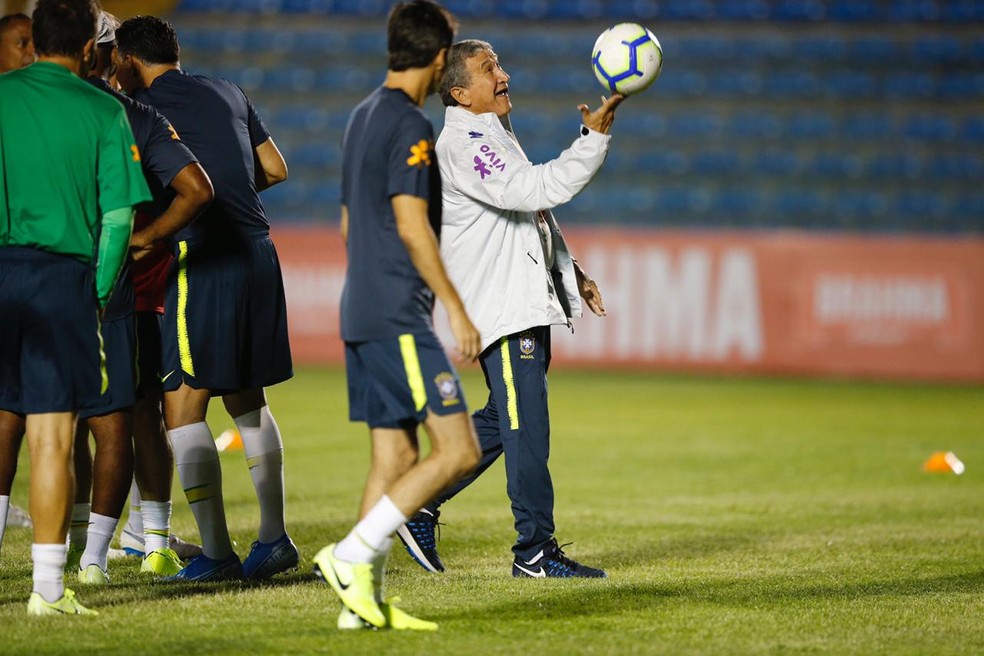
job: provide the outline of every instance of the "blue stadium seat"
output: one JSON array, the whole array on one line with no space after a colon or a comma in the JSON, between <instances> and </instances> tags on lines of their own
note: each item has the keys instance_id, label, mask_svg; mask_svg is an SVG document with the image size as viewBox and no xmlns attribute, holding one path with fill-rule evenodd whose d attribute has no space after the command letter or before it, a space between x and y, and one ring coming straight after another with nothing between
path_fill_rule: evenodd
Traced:
<instances>
[{"instance_id":1,"label":"blue stadium seat","mask_svg":"<svg viewBox=\"0 0 984 656\"><path fill-rule=\"evenodd\" d=\"M984 176L984 160L981 155L976 153L965 152L963 153L950 153L936 156L931 159L928 168L928 173L935 178L946 181L965 180L969 182L980 181Z\"/></svg>"},{"instance_id":2,"label":"blue stadium seat","mask_svg":"<svg viewBox=\"0 0 984 656\"><path fill-rule=\"evenodd\" d=\"M829 210L836 216L858 219L882 217L888 214L890 209L890 201L886 194L874 191L851 189L853 190L842 190L832 196Z\"/></svg>"},{"instance_id":3,"label":"blue stadium seat","mask_svg":"<svg viewBox=\"0 0 984 656\"><path fill-rule=\"evenodd\" d=\"M666 0L661 5L661 17L665 20L693 20L702 21L714 18L714 6L709 0Z\"/></svg>"},{"instance_id":4,"label":"blue stadium seat","mask_svg":"<svg viewBox=\"0 0 984 656\"><path fill-rule=\"evenodd\" d=\"M733 150L708 150L695 153L691 160L693 172L700 176L722 176L733 175L741 170L741 158Z\"/></svg>"},{"instance_id":5,"label":"blue stadium seat","mask_svg":"<svg viewBox=\"0 0 984 656\"><path fill-rule=\"evenodd\" d=\"M807 98L816 97L821 89L821 85L816 74L806 70L786 70L773 73L764 77L764 91L768 94L781 98Z\"/></svg>"},{"instance_id":6,"label":"blue stadium seat","mask_svg":"<svg viewBox=\"0 0 984 656\"><path fill-rule=\"evenodd\" d=\"M806 188L783 188L777 192L771 200L770 209L771 213L775 215L771 222L777 225L792 225L798 227L808 227L816 225L816 218L824 216L828 211L829 197L814 189Z\"/></svg>"},{"instance_id":7,"label":"blue stadium seat","mask_svg":"<svg viewBox=\"0 0 984 656\"><path fill-rule=\"evenodd\" d=\"M850 100L861 98L875 98L878 94L878 79L873 73L845 68L833 70L822 79L828 97Z\"/></svg>"},{"instance_id":8,"label":"blue stadium seat","mask_svg":"<svg viewBox=\"0 0 984 656\"><path fill-rule=\"evenodd\" d=\"M785 134L792 138L805 139L826 139L832 137L836 131L836 122L834 117L827 113L817 111L798 112L789 118L785 126Z\"/></svg>"},{"instance_id":9,"label":"blue stadium seat","mask_svg":"<svg viewBox=\"0 0 984 656\"><path fill-rule=\"evenodd\" d=\"M736 41L730 38L714 37L684 37L667 43L674 44L673 54L678 62L703 63L709 62L722 63L734 63L741 49ZM664 52L670 52L669 46L661 41L661 45L667 46Z\"/></svg>"},{"instance_id":10,"label":"blue stadium seat","mask_svg":"<svg viewBox=\"0 0 984 656\"><path fill-rule=\"evenodd\" d=\"M773 17L778 20L785 21L800 21L815 22L823 20L826 16L826 8L822 0L780 0L773 10Z\"/></svg>"},{"instance_id":11,"label":"blue stadium seat","mask_svg":"<svg viewBox=\"0 0 984 656\"><path fill-rule=\"evenodd\" d=\"M765 213L767 208L763 195L756 187L727 187L716 192L713 196L710 209L711 215L747 218Z\"/></svg>"},{"instance_id":12,"label":"blue stadium seat","mask_svg":"<svg viewBox=\"0 0 984 656\"><path fill-rule=\"evenodd\" d=\"M964 122L960 134L962 138L973 142L984 143L984 117L978 115L969 117Z\"/></svg>"},{"instance_id":13,"label":"blue stadium seat","mask_svg":"<svg viewBox=\"0 0 984 656\"><path fill-rule=\"evenodd\" d=\"M841 137L852 141L869 140L880 140L889 138L894 132L893 119L884 112L876 112L864 111L856 113L852 112L847 114L839 121Z\"/></svg>"},{"instance_id":14,"label":"blue stadium seat","mask_svg":"<svg viewBox=\"0 0 984 656\"><path fill-rule=\"evenodd\" d=\"M938 3L933 0L896 0L888 4L888 19L893 21L904 22L938 21L940 17L940 8ZM943 0L944 5L950 0Z\"/></svg>"},{"instance_id":15,"label":"blue stadium seat","mask_svg":"<svg viewBox=\"0 0 984 656\"><path fill-rule=\"evenodd\" d=\"M897 40L881 36L865 36L852 41L849 46L850 58L862 65L868 66L894 63L899 60L901 47Z\"/></svg>"},{"instance_id":16,"label":"blue stadium seat","mask_svg":"<svg viewBox=\"0 0 984 656\"><path fill-rule=\"evenodd\" d=\"M716 16L720 19L740 21L762 21L768 19L770 14L770 8L768 3L763 0L719 0L716 4Z\"/></svg>"},{"instance_id":17,"label":"blue stadium seat","mask_svg":"<svg viewBox=\"0 0 984 656\"><path fill-rule=\"evenodd\" d=\"M783 122L780 117L765 110L748 111L744 110L733 115L728 122L728 130L730 135L741 138L764 139L775 139L783 136Z\"/></svg>"},{"instance_id":18,"label":"blue stadium seat","mask_svg":"<svg viewBox=\"0 0 984 656\"><path fill-rule=\"evenodd\" d=\"M882 93L889 98L932 98L936 92L936 81L933 74L910 71L887 74L882 83Z\"/></svg>"},{"instance_id":19,"label":"blue stadium seat","mask_svg":"<svg viewBox=\"0 0 984 656\"><path fill-rule=\"evenodd\" d=\"M720 136L723 132L724 123L719 115L707 112L692 111L673 115L668 119L668 126L667 133L673 137L682 138L711 138Z\"/></svg>"},{"instance_id":20,"label":"blue stadium seat","mask_svg":"<svg viewBox=\"0 0 984 656\"><path fill-rule=\"evenodd\" d=\"M938 34L931 37L918 38L911 45L912 59L922 65L947 64L957 63L965 59L964 50L959 40L955 36Z\"/></svg>"},{"instance_id":21,"label":"blue stadium seat","mask_svg":"<svg viewBox=\"0 0 984 656\"><path fill-rule=\"evenodd\" d=\"M943 194L924 191L907 191L900 194L896 200L894 210L904 217L914 217L918 218L931 217L941 217L946 213L949 204Z\"/></svg>"},{"instance_id":22,"label":"blue stadium seat","mask_svg":"<svg viewBox=\"0 0 984 656\"><path fill-rule=\"evenodd\" d=\"M806 163L806 174L832 178L855 178L860 177L863 171L863 161L860 156L849 152L825 152L817 154Z\"/></svg>"},{"instance_id":23,"label":"blue stadium seat","mask_svg":"<svg viewBox=\"0 0 984 656\"><path fill-rule=\"evenodd\" d=\"M832 0L827 9L827 15L830 20L845 22L870 22L883 19L884 15L881 6L873 0Z\"/></svg>"},{"instance_id":24,"label":"blue stadium seat","mask_svg":"<svg viewBox=\"0 0 984 656\"><path fill-rule=\"evenodd\" d=\"M382 83L384 74L382 68L385 64L381 64L379 69L375 71L369 71L359 68L351 68L347 69L336 67L324 67L317 72L314 84L316 89L323 91L331 91L352 94L360 96L365 95L374 88Z\"/></svg>"},{"instance_id":25,"label":"blue stadium seat","mask_svg":"<svg viewBox=\"0 0 984 656\"><path fill-rule=\"evenodd\" d=\"M713 93L732 96L744 96L748 97L760 95L764 85L763 75L760 71L744 69L727 68L710 74L708 80L709 88Z\"/></svg>"},{"instance_id":26,"label":"blue stadium seat","mask_svg":"<svg viewBox=\"0 0 984 656\"><path fill-rule=\"evenodd\" d=\"M668 136L669 122L663 114L633 112L627 106L625 110L620 110L616 125L617 135L614 139L619 140L624 135L625 139L635 141L641 138L652 138Z\"/></svg>"},{"instance_id":27,"label":"blue stadium seat","mask_svg":"<svg viewBox=\"0 0 984 656\"><path fill-rule=\"evenodd\" d=\"M912 114L905 122L903 129L905 136L914 139L933 141L947 141L955 138L958 134L958 128L953 118L946 114L940 113Z\"/></svg>"},{"instance_id":28,"label":"blue stadium seat","mask_svg":"<svg viewBox=\"0 0 984 656\"><path fill-rule=\"evenodd\" d=\"M691 168L689 157L685 151L669 149L659 147L650 151L638 152L632 162L629 172L636 174L645 172L663 176L669 175L671 176L682 175L690 172Z\"/></svg>"},{"instance_id":29,"label":"blue stadium seat","mask_svg":"<svg viewBox=\"0 0 984 656\"><path fill-rule=\"evenodd\" d=\"M793 39L791 56L796 59L811 63L819 63L827 66L830 62L838 62L844 60L848 54L847 42L840 36L808 36L806 37Z\"/></svg>"},{"instance_id":30,"label":"blue stadium seat","mask_svg":"<svg viewBox=\"0 0 984 656\"><path fill-rule=\"evenodd\" d=\"M903 180L916 180L920 179L925 168L925 161L920 157L909 153L881 153L871 158L864 163L864 175L874 179L886 179L898 181Z\"/></svg>"},{"instance_id":31,"label":"blue stadium seat","mask_svg":"<svg viewBox=\"0 0 984 656\"><path fill-rule=\"evenodd\" d=\"M969 72L952 72L943 75L937 89L939 97L946 100L967 100L984 99L984 74Z\"/></svg>"},{"instance_id":32,"label":"blue stadium seat","mask_svg":"<svg viewBox=\"0 0 984 656\"><path fill-rule=\"evenodd\" d=\"M802 172L804 165L800 158L795 152L788 150L765 150L757 153L751 163L750 170L759 175L767 177L776 177L797 176Z\"/></svg>"},{"instance_id":33,"label":"blue stadium seat","mask_svg":"<svg viewBox=\"0 0 984 656\"><path fill-rule=\"evenodd\" d=\"M708 84L704 75L699 71L683 69L673 69L672 67L664 70L656 84L660 94L671 97L678 96L690 97L704 95L708 90Z\"/></svg>"}]
</instances>

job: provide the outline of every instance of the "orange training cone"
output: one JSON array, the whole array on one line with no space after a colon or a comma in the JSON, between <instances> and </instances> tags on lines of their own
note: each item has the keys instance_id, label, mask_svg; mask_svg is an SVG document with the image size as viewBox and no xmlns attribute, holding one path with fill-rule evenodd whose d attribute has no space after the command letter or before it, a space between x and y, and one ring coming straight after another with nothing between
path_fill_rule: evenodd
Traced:
<instances>
[{"instance_id":1,"label":"orange training cone","mask_svg":"<svg viewBox=\"0 0 984 656\"><path fill-rule=\"evenodd\" d=\"M219 452L243 450L244 447L240 433L237 429L229 429L225 431L215 440L216 446Z\"/></svg>"},{"instance_id":2,"label":"orange training cone","mask_svg":"<svg viewBox=\"0 0 984 656\"><path fill-rule=\"evenodd\" d=\"M953 452L946 452L940 451L932 454L923 466L924 471L938 473L953 473L960 476L965 470L965 466L957 457Z\"/></svg>"}]
</instances>

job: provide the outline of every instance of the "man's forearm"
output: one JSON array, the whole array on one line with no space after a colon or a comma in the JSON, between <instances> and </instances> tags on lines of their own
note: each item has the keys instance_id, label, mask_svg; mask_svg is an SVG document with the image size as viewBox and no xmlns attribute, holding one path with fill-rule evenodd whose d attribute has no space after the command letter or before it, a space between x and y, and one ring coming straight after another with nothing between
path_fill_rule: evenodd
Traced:
<instances>
[{"instance_id":1,"label":"man's forearm","mask_svg":"<svg viewBox=\"0 0 984 656\"><path fill-rule=\"evenodd\" d=\"M96 291L100 307L104 307L109 300L118 275L128 251L133 222L134 211L132 207L126 207L108 212L103 216L96 263Z\"/></svg>"}]
</instances>

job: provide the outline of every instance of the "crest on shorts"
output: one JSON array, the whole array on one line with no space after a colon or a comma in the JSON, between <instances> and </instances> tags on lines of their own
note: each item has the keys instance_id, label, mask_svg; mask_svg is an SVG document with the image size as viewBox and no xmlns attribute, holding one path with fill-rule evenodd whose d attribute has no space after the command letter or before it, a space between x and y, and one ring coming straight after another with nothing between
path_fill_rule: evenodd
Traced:
<instances>
[{"instance_id":1,"label":"crest on shorts","mask_svg":"<svg viewBox=\"0 0 984 656\"><path fill-rule=\"evenodd\" d=\"M450 372L442 372L435 377L434 381L444 406L456 405L459 401L459 392L457 380Z\"/></svg>"},{"instance_id":2,"label":"crest on shorts","mask_svg":"<svg viewBox=\"0 0 984 656\"><path fill-rule=\"evenodd\" d=\"M519 342L519 346L520 350L523 355L531 355L535 349L535 339L532 333L528 332L525 332L520 335Z\"/></svg>"}]
</instances>

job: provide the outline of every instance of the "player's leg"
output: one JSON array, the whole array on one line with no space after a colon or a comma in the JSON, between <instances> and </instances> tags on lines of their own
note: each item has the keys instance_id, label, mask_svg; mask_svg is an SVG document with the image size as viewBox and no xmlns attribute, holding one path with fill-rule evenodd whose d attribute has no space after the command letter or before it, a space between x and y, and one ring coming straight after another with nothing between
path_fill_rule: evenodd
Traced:
<instances>
[{"instance_id":1,"label":"player's leg","mask_svg":"<svg viewBox=\"0 0 984 656\"><path fill-rule=\"evenodd\" d=\"M241 564L233 549L227 526L222 495L222 475L218 452L210 430L205 420L210 393L207 389L196 389L182 383L175 391L165 391L164 417L179 479L196 521L202 541L203 553L173 577L180 580L217 580L238 578L242 575Z\"/></svg>"},{"instance_id":2,"label":"player's leg","mask_svg":"<svg viewBox=\"0 0 984 656\"><path fill-rule=\"evenodd\" d=\"M410 518L406 524L398 529L397 533L411 557L427 571L434 572L443 572L445 568L437 550L437 528L441 505L452 498L472 483L499 458L503 450L499 419L499 414L494 395L490 393L485 407L475 412L472 417L479 440L482 456L476 468L449 488L439 493L435 499L422 508ZM483 355L480 359L488 381L488 372Z\"/></svg>"},{"instance_id":3,"label":"player's leg","mask_svg":"<svg viewBox=\"0 0 984 656\"><path fill-rule=\"evenodd\" d=\"M130 491L131 503L129 518L121 537L125 537L132 550L139 544L139 553L142 558L141 572L164 576L177 574L183 566L179 556L170 546L171 490L174 460L167 438L161 414L161 395L159 391L151 394L138 394L133 413L134 467L134 480Z\"/></svg>"},{"instance_id":4,"label":"player's leg","mask_svg":"<svg viewBox=\"0 0 984 656\"><path fill-rule=\"evenodd\" d=\"M109 546L118 524L126 499L133 472L132 411L129 407L105 415L88 417L87 422L95 442L95 456L92 463L92 492L91 509L86 546L80 562L80 581L91 583L104 583L109 581L106 575Z\"/></svg>"},{"instance_id":5,"label":"player's leg","mask_svg":"<svg viewBox=\"0 0 984 656\"><path fill-rule=\"evenodd\" d=\"M17 462L24 431L24 418L16 413L0 410L0 549L2 549L4 535L10 509L10 497L14 478L16 474Z\"/></svg>"},{"instance_id":6,"label":"player's leg","mask_svg":"<svg viewBox=\"0 0 984 656\"><path fill-rule=\"evenodd\" d=\"M162 416L163 395L161 376L161 336L162 316L156 312L138 310L135 314L137 364L136 393L133 421L134 455L134 483L131 487L131 509L127 525L121 535L121 542L134 553L142 557L141 572L161 575L172 575L181 569L180 561L201 555L201 547L188 543L171 534L170 525L172 510L171 492L174 468L174 459Z\"/></svg>"},{"instance_id":7,"label":"player's leg","mask_svg":"<svg viewBox=\"0 0 984 656\"><path fill-rule=\"evenodd\" d=\"M34 562L34 590L27 608L29 614L78 614L90 612L75 601L73 593L64 588L64 569L67 557L66 539L74 487L72 456L76 408L91 401L98 392L101 368L99 327L90 269L86 265L66 258L28 249L0 249L0 313L4 318L0 325L0 397L13 396L20 402L15 405L26 414L25 428L31 459L30 506L35 529L31 555Z\"/></svg>"},{"instance_id":8,"label":"player's leg","mask_svg":"<svg viewBox=\"0 0 984 656\"><path fill-rule=\"evenodd\" d=\"M489 379L498 404L507 410L500 419L500 428L503 436L508 495L511 502L518 538L513 548L514 558L512 572L515 577L604 577L604 571L583 565L567 557L560 548L554 536L554 497L552 481L548 466L550 446L550 430L547 391L547 374L551 356L549 327L539 327L506 337L499 342L499 358L488 357L489 369L501 375L490 375Z\"/></svg>"},{"instance_id":9,"label":"player's leg","mask_svg":"<svg viewBox=\"0 0 984 656\"><path fill-rule=\"evenodd\" d=\"M64 587L64 572L67 556L66 537L74 488L72 456L75 421L75 414L68 412L29 414L26 419L26 432L31 462L30 509L34 525L34 541L32 547L32 559L34 564L33 591L28 606L28 614L87 614L92 613L76 602L72 593Z\"/></svg>"},{"instance_id":10,"label":"player's leg","mask_svg":"<svg viewBox=\"0 0 984 656\"><path fill-rule=\"evenodd\" d=\"M223 396L223 401L229 415L233 418L243 442L246 460L260 508L260 523L257 541L253 543L249 554L243 564L245 578L263 579L297 567L300 555L287 533L285 523L285 503L283 441L277 424L269 408L263 388L255 388Z\"/></svg>"},{"instance_id":11,"label":"player's leg","mask_svg":"<svg viewBox=\"0 0 984 656\"><path fill-rule=\"evenodd\" d=\"M66 569L74 575L80 571L81 558L87 546L91 509L92 467L92 453L89 438L89 430L86 420L77 420L76 425L73 450L73 468L75 476L75 492L68 532L69 546Z\"/></svg>"}]
</instances>

